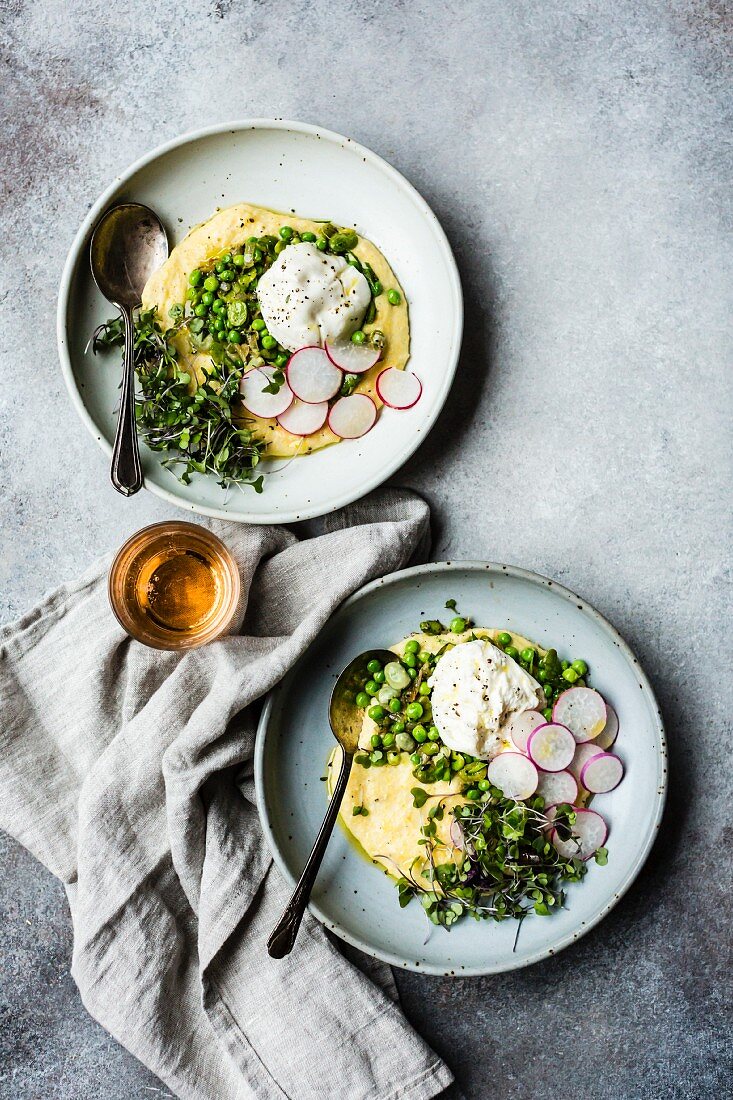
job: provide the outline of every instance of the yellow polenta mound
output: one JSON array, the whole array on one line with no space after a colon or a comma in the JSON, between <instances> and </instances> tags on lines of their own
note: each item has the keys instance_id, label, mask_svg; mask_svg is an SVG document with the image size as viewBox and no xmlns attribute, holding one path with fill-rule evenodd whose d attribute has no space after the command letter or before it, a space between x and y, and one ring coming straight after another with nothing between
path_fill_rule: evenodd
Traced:
<instances>
[{"instance_id":1,"label":"yellow polenta mound","mask_svg":"<svg viewBox=\"0 0 733 1100\"><path fill-rule=\"evenodd\" d=\"M425 869L425 848L418 843L421 838L421 828L428 820L428 812L443 795L445 812L443 819L436 822L436 839L448 846L435 850L436 863L454 858L449 831L453 816L450 809L464 800L461 791L465 781L456 779L421 785L412 774L413 766L408 755L402 752L399 765L366 768L354 763L340 811L341 822L369 859L395 878L411 873L416 879ZM495 641L502 629L473 628L463 634L414 634L390 648L401 657L410 638L417 640L424 651L436 654L447 643L460 644L474 637L485 637ZM338 747L329 758L327 789L330 798L337 778L341 760L341 751ZM368 753L372 734L380 731L378 726L365 712L359 744ZM545 650L512 631L513 644L519 649L533 647L542 656ZM411 789L422 786L429 798L421 808L415 808ZM354 808L364 806L368 815L354 814ZM513 748L508 740L503 747Z\"/></svg>"},{"instance_id":2,"label":"yellow polenta mound","mask_svg":"<svg viewBox=\"0 0 733 1100\"><path fill-rule=\"evenodd\" d=\"M217 212L207 221L191 230L181 243L174 248L169 258L147 283L143 293L143 308L155 307L159 321L164 329L170 326L169 310L185 301L191 271L206 265L227 251L242 245L248 236L276 235L285 221L298 234L309 232L319 235L323 223L290 215L285 216L260 207L242 203ZM372 323L362 326L367 335L378 329L385 335L385 347L380 361L362 376L354 391L369 395L379 408L381 404L376 392L376 377L387 367L406 368L410 349L408 307L398 280L381 252L369 241L360 236L353 254L370 265L385 291L375 299L376 316ZM279 426L276 420L258 418L243 410L242 419L267 445L266 454L271 457L287 457L309 453L341 441L327 426L305 438L292 435ZM210 360L205 351L193 351L185 328L173 338L181 368L190 372L192 393L203 379ZM393 288L400 292L401 302L395 306L388 303L386 291ZM228 350L233 354L243 354L232 344Z\"/></svg>"}]
</instances>

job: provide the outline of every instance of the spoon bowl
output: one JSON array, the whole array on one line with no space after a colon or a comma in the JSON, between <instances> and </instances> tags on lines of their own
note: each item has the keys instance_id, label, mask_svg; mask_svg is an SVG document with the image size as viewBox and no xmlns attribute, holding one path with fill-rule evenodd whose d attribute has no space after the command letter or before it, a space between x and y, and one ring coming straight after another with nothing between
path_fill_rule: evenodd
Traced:
<instances>
[{"instance_id":1,"label":"spoon bowl","mask_svg":"<svg viewBox=\"0 0 733 1100\"><path fill-rule=\"evenodd\" d=\"M113 207L99 221L94 231L90 246L90 261L93 278L102 295L118 308L122 317L125 335L123 376L119 415L112 456L111 477L114 486L122 495L129 496L137 492L143 483L134 413L134 347L133 310L140 304L144 287L151 275L168 257L168 241L164 227L155 213L143 204L127 203Z\"/></svg>"},{"instance_id":2,"label":"spoon bowl","mask_svg":"<svg viewBox=\"0 0 733 1100\"><path fill-rule=\"evenodd\" d=\"M329 721L333 735L342 749L341 767L326 814L300 878L281 918L268 941L268 953L274 958L282 958L291 951L335 823L346 788L363 723L363 711L356 703L356 697L370 676L367 666L375 658L382 666L396 659L395 654L385 649L371 649L360 654L349 663L340 674L332 691L329 707Z\"/></svg>"}]
</instances>

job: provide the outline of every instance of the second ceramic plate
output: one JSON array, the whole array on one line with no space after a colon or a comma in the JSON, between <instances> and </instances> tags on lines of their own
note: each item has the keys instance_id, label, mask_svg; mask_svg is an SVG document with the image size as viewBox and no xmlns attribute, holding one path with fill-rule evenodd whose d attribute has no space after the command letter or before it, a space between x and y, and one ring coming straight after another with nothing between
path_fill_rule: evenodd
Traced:
<instances>
[{"instance_id":1,"label":"second ceramic plate","mask_svg":"<svg viewBox=\"0 0 733 1100\"><path fill-rule=\"evenodd\" d=\"M325 514L364 495L391 475L415 451L435 421L447 397L459 354L463 319L462 296L455 262L443 231L427 204L404 178L373 152L338 134L301 123L256 119L189 134L155 150L121 175L92 207L73 244L63 276L58 308L58 345L65 381L81 418L107 454L111 454L120 371L116 359L99 360L85 350L94 327L115 313L97 292L89 272L88 245L94 225L107 207L122 201L139 201L153 208L165 222L172 246L217 208L245 201L276 210L355 226L381 249L399 277L409 301L412 351L411 366L423 381L423 395L413 409L402 412L386 409L368 435L293 461L267 479L263 495L236 488L225 494L213 477L194 477L186 487L161 465L161 456L143 448L145 486L165 499L192 512L257 523L290 522Z\"/></svg>"},{"instance_id":2,"label":"second ceramic plate","mask_svg":"<svg viewBox=\"0 0 733 1100\"><path fill-rule=\"evenodd\" d=\"M400 910L394 883L368 862L349 841L341 826L334 831L312 898L311 911L341 938L394 965L440 975L478 975L522 967L559 951L587 932L610 910L636 877L651 847L660 822L666 791L666 749L661 717L651 689L633 654L610 624L574 594L544 577L504 565L459 562L434 564L400 572L370 584L348 599L266 704L258 733L255 768L260 813L267 837L280 868L291 882L299 876L328 804L323 777L333 742L327 720L330 693L338 673L357 653L371 647L387 647L418 628L420 620L445 616L445 601L450 598L479 625L502 627L573 658L582 657L590 664L593 685L615 706L621 724L616 750L627 768L620 787L593 802L610 826L607 867L590 862L586 879L568 889L567 907L549 917L530 917L524 922L515 948L516 923L464 920L449 931L435 927L426 941L427 920L416 901Z\"/></svg>"}]
</instances>

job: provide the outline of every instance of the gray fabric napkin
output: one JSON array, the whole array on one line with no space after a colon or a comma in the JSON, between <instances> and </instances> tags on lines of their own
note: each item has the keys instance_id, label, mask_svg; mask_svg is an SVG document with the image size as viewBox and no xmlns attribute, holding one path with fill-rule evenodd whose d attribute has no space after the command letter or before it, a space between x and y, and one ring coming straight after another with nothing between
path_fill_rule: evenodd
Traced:
<instances>
[{"instance_id":1,"label":"gray fabric napkin","mask_svg":"<svg viewBox=\"0 0 733 1100\"><path fill-rule=\"evenodd\" d=\"M183 1098L202 1100L347 1097L351 1100L433 1097L450 1083L452 1074L404 1020L389 969L366 958L359 967L348 961L307 913L293 955L279 962L268 958L265 942L290 892L272 866L257 818L251 773L254 738L252 704L280 679L346 596L368 580L404 566L426 546L428 506L411 494L385 490L326 519L320 534L301 542L285 528L210 523L237 558L246 595L241 633L184 655L155 652L127 638L111 614L105 589L109 558L98 562L79 582L60 588L19 621L0 632L0 824L65 883L74 929L72 972L89 1013Z\"/></svg>"}]
</instances>

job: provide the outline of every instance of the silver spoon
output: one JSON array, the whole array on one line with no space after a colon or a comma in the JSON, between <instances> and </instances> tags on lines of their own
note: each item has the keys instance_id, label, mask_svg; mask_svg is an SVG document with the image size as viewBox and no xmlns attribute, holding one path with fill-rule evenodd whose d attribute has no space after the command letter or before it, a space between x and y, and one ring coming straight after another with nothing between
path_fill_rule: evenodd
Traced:
<instances>
[{"instance_id":1,"label":"silver spoon","mask_svg":"<svg viewBox=\"0 0 733 1100\"><path fill-rule=\"evenodd\" d=\"M155 213L144 205L126 202L110 209L97 224L90 243L90 260L93 277L100 292L120 311L124 326L124 360L120 407L111 463L111 480L118 492L128 497L139 491L143 482L135 420L133 342L134 344L133 311L141 302L143 288L151 275L168 257L168 241L164 227Z\"/></svg>"},{"instance_id":2,"label":"silver spoon","mask_svg":"<svg viewBox=\"0 0 733 1100\"><path fill-rule=\"evenodd\" d=\"M284 958L292 949L306 908L346 789L363 722L363 711L355 704L355 697L361 691L366 680L370 678L366 665L373 659L379 660L383 665L396 659L391 651L380 649L373 649L358 655L340 674L332 691L329 708L329 719L332 732L343 751L340 772L324 819L300 878L279 922L268 939L268 953L275 958Z\"/></svg>"}]
</instances>

